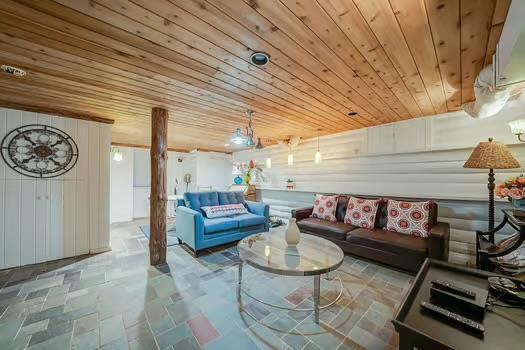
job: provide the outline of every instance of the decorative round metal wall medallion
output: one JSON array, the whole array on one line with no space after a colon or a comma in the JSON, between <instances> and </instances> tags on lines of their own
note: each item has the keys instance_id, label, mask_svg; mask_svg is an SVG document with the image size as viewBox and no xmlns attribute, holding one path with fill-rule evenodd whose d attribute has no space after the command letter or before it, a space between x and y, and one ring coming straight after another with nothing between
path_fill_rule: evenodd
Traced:
<instances>
[{"instance_id":1,"label":"decorative round metal wall medallion","mask_svg":"<svg viewBox=\"0 0 525 350\"><path fill-rule=\"evenodd\" d=\"M3 139L1 145L1 155L10 168L23 175L36 178L51 178L59 176L66 173L74 167L78 159L78 147L72 138L66 133L56 128L45 125L27 125L15 129L8 133Z\"/></svg>"}]
</instances>

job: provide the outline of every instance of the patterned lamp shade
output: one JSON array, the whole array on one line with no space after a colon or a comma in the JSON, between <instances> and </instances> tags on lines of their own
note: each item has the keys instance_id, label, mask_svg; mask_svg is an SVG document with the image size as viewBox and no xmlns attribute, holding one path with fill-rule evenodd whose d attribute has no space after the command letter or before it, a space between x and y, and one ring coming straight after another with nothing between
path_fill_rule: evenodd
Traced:
<instances>
[{"instance_id":1,"label":"patterned lamp shade","mask_svg":"<svg viewBox=\"0 0 525 350\"><path fill-rule=\"evenodd\" d=\"M473 151L469 158L463 166L465 168L488 169L508 169L519 168L520 164L505 145L499 142L493 141L493 139L489 138L488 142L480 142L476 148Z\"/></svg>"}]
</instances>

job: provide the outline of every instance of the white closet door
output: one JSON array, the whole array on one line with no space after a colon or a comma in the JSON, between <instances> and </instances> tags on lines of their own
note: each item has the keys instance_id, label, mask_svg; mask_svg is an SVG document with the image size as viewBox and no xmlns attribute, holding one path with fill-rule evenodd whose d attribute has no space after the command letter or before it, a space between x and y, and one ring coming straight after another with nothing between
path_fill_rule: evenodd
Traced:
<instances>
[{"instance_id":1,"label":"white closet door","mask_svg":"<svg viewBox=\"0 0 525 350\"><path fill-rule=\"evenodd\" d=\"M28 179L22 180L21 193L21 203L20 207L21 211L20 230L20 261L21 265L34 264L35 262L35 244L36 226L35 228L36 211L37 193L36 180Z\"/></svg>"},{"instance_id":2,"label":"white closet door","mask_svg":"<svg viewBox=\"0 0 525 350\"><path fill-rule=\"evenodd\" d=\"M46 180L36 180L36 194L35 219L35 262L42 262L48 260L49 252L49 245L48 236L50 220L49 221L50 209L49 203L50 181Z\"/></svg>"},{"instance_id":3,"label":"white closet door","mask_svg":"<svg viewBox=\"0 0 525 350\"><path fill-rule=\"evenodd\" d=\"M67 257L74 256L76 249L75 237L76 225L76 207L77 203L76 198L76 181L72 180L63 180L63 247L62 256ZM63 175L67 177L67 174Z\"/></svg>"},{"instance_id":4,"label":"white closet door","mask_svg":"<svg viewBox=\"0 0 525 350\"><path fill-rule=\"evenodd\" d=\"M60 258L63 256L64 246L63 213L63 181L57 180L50 180L49 205L50 205L49 226L49 233L48 238L50 249L49 259L51 260Z\"/></svg>"},{"instance_id":5,"label":"white closet door","mask_svg":"<svg viewBox=\"0 0 525 350\"><path fill-rule=\"evenodd\" d=\"M77 181L76 190L76 217L75 240L75 249L76 255L88 254L90 249L89 238L89 195L88 180L83 181Z\"/></svg>"},{"instance_id":6,"label":"white closet door","mask_svg":"<svg viewBox=\"0 0 525 350\"><path fill-rule=\"evenodd\" d=\"M5 255L5 263L6 267L20 266L20 238L21 190L21 180L7 179L9 180L5 180L5 198L4 202L5 208L4 210L5 214L4 231L5 229L5 247L4 251Z\"/></svg>"}]
</instances>

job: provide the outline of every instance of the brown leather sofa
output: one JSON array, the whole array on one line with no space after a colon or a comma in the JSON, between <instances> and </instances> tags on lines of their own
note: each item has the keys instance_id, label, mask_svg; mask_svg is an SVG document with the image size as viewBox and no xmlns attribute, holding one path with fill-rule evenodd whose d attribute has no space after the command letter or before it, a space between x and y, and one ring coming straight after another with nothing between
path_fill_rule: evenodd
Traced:
<instances>
[{"instance_id":1,"label":"brown leather sofa","mask_svg":"<svg viewBox=\"0 0 525 350\"><path fill-rule=\"evenodd\" d=\"M430 232L429 237L425 238L382 230L387 224L387 200L382 200L379 206L375 224L373 229L366 229L357 227L344 223L344 218L348 200L348 196L339 196L336 212L337 223L310 217L313 207L292 210L292 217L296 218L297 224L301 232L320 236L332 241L342 248L344 252L412 272L417 272L425 259L427 257L448 261L449 233L449 223L437 222L437 204L432 203L430 211Z\"/></svg>"}]
</instances>

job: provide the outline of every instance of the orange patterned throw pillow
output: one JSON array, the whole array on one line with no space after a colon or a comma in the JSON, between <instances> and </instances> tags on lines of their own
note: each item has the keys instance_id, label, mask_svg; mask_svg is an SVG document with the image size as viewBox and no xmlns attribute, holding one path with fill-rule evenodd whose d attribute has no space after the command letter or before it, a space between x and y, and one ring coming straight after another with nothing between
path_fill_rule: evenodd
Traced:
<instances>
[{"instance_id":1,"label":"orange patterned throw pillow","mask_svg":"<svg viewBox=\"0 0 525 350\"><path fill-rule=\"evenodd\" d=\"M429 224L430 201L422 202L412 202L398 201L389 199L387 208L388 214L387 224L385 228L386 230L420 237L428 237L430 225Z\"/></svg>"},{"instance_id":2,"label":"orange patterned throw pillow","mask_svg":"<svg viewBox=\"0 0 525 350\"><path fill-rule=\"evenodd\" d=\"M355 226L370 229L374 227L374 224L376 215L380 200L375 200L359 198L351 197L349 199L344 221L346 223Z\"/></svg>"},{"instance_id":3,"label":"orange patterned throw pillow","mask_svg":"<svg viewBox=\"0 0 525 350\"><path fill-rule=\"evenodd\" d=\"M335 215L338 197L338 195L330 196L325 195L317 194L315 199L314 206L312 213L309 217L317 218L330 221L335 223L337 220Z\"/></svg>"}]
</instances>

